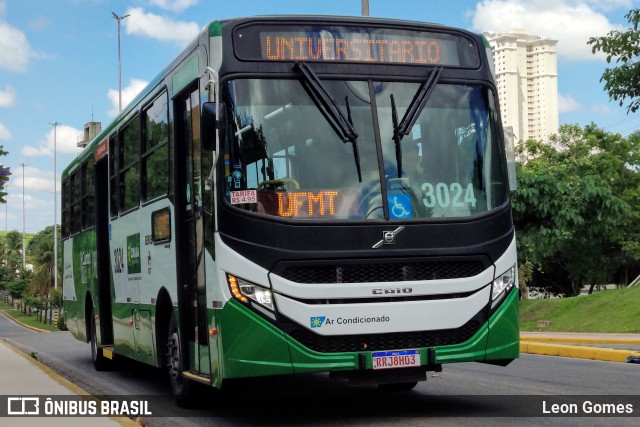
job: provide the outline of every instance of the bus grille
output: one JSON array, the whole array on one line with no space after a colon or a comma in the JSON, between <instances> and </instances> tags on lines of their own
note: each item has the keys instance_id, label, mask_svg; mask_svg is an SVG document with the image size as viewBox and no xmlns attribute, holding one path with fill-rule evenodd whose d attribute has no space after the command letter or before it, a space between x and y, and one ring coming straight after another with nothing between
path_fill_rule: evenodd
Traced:
<instances>
[{"instance_id":1,"label":"bus grille","mask_svg":"<svg viewBox=\"0 0 640 427\"><path fill-rule=\"evenodd\" d=\"M460 261L421 261L390 263L382 263L378 260L374 263L347 264L341 265L310 265L300 266L290 265L285 268L281 275L286 279L298 283L357 283L380 282L391 282L452 279L470 277L474 276L482 272L485 268L482 262L478 260Z\"/></svg>"},{"instance_id":2,"label":"bus grille","mask_svg":"<svg viewBox=\"0 0 640 427\"><path fill-rule=\"evenodd\" d=\"M378 334L355 335L321 336L305 329L297 329L290 332L291 336L309 349L324 353L368 351L378 351L440 346L458 344L467 341L480 329L481 322L474 318L461 327L456 329L429 331L405 332Z\"/></svg>"}]
</instances>

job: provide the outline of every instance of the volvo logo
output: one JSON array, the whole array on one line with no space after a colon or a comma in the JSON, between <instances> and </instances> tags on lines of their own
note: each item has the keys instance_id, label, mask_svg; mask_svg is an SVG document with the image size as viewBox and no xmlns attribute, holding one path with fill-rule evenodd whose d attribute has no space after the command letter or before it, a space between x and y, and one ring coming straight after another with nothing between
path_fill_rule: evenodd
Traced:
<instances>
[{"instance_id":1,"label":"volvo logo","mask_svg":"<svg viewBox=\"0 0 640 427\"><path fill-rule=\"evenodd\" d=\"M383 231L383 236L382 240L381 240L372 246L372 248L376 249L384 245L390 245L395 243L395 236L404 229L404 226L401 226L392 231Z\"/></svg>"}]
</instances>

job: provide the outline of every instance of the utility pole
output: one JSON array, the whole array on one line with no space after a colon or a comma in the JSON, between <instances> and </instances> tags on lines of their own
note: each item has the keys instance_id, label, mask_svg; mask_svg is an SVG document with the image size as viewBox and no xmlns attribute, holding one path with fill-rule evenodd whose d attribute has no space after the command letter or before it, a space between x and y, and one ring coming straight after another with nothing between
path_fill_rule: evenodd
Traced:
<instances>
[{"instance_id":1,"label":"utility pole","mask_svg":"<svg viewBox=\"0 0 640 427\"><path fill-rule=\"evenodd\" d=\"M56 122L50 123L54 128L54 289L57 289L58 279L57 272L58 274L58 267L57 262L58 258L57 247L58 249L57 238L57 127L60 123Z\"/></svg>"},{"instance_id":2,"label":"utility pole","mask_svg":"<svg viewBox=\"0 0 640 427\"><path fill-rule=\"evenodd\" d=\"M130 16L129 14L123 16L119 16L113 12L112 13L113 17L117 20L118 36L118 71L119 93L119 112L123 111L122 110L121 83L121 60L120 39L120 25L121 21Z\"/></svg>"},{"instance_id":3,"label":"utility pole","mask_svg":"<svg viewBox=\"0 0 640 427\"><path fill-rule=\"evenodd\" d=\"M362 0L361 4L362 16L369 16L369 0Z\"/></svg>"},{"instance_id":4,"label":"utility pole","mask_svg":"<svg viewBox=\"0 0 640 427\"><path fill-rule=\"evenodd\" d=\"M23 265L23 270L27 269L26 268L26 242L25 211L25 178L24 169L27 165L21 162L20 166L22 166L22 178L23 183L22 187L23 199L22 197L23 223L23 234L22 245Z\"/></svg>"}]
</instances>

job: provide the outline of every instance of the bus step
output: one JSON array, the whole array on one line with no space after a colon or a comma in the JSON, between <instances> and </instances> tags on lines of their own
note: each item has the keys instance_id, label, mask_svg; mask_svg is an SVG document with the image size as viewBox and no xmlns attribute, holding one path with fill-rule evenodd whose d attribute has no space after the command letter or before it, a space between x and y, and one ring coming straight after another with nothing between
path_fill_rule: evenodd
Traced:
<instances>
[{"instance_id":1,"label":"bus step","mask_svg":"<svg viewBox=\"0 0 640 427\"><path fill-rule=\"evenodd\" d=\"M211 379L209 375L202 374L189 371L183 371L182 373L183 377L187 378L187 379L208 385L211 384Z\"/></svg>"},{"instance_id":2,"label":"bus step","mask_svg":"<svg viewBox=\"0 0 640 427\"><path fill-rule=\"evenodd\" d=\"M112 345L108 346L103 346L102 349L103 356L108 359L112 360L113 358L113 352L114 346Z\"/></svg>"}]
</instances>

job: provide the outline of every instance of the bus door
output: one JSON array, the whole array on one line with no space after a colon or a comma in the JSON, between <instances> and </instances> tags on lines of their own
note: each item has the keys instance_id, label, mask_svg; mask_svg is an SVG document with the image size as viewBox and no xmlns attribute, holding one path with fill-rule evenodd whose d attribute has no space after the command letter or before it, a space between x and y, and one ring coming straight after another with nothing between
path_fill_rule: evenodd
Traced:
<instances>
[{"instance_id":1,"label":"bus door","mask_svg":"<svg viewBox=\"0 0 640 427\"><path fill-rule=\"evenodd\" d=\"M111 279L110 263L109 236L108 228L109 226L109 181L108 158L105 156L95 162L95 197L96 249L98 290L97 294L101 342L103 346L114 345L113 331Z\"/></svg>"},{"instance_id":2,"label":"bus door","mask_svg":"<svg viewBox=\"0 0 640 427\"><path fill-rule=\"evenodd\" d=\"M175 188L177 241L178 295L181 342L184 360L188 361L189 370L208 375L210 370L208 343L208 331L206 313L206 298L204 260L204 238L202 194L204 179L201 163L201 147L199 126L200 122L200 101L198 88L195 86L175 99L174 109L176 129L175 158L176 166L176 183Z\"/></svg>"}]
</instances>

